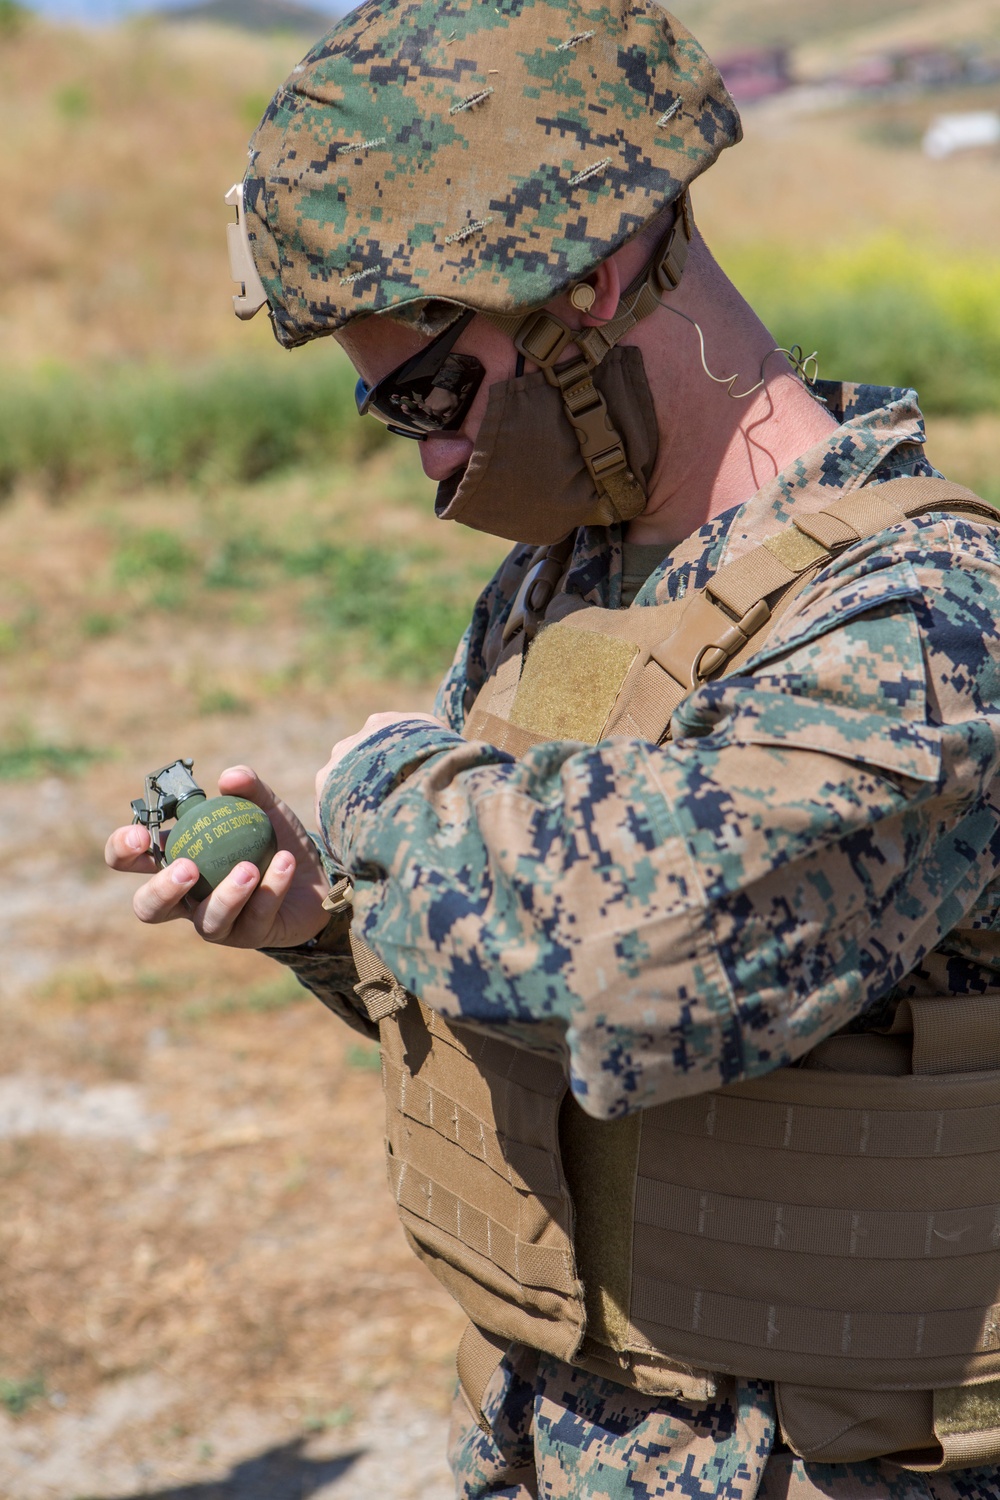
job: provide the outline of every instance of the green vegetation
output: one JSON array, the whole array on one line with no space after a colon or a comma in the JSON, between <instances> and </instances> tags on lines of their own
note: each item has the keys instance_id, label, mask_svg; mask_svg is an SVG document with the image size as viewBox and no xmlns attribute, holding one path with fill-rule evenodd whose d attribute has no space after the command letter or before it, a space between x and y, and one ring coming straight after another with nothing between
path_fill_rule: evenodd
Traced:
<instances>
[{"instance_id":1,"label":"green vegetation","mask_svg":"<svg viewBox=\"0 0 1000 1500\"><path fill-rule=\"evenodd\" d=\"M444 667L467 625L473 594L468 571L457 572L429 549L391 551L364 545L344 546L326 540L299 552L286 552L283 563L288 573L315 579L318 586L307 604L307 611L336 639L360 637L368 648L367 655L382 675L414 679L425 676L431 663ZM477 585L486 580L476 576Z\"/></svg>"},{"instance_id":2,"label":"green vegetation","mask_svg":"<svg viewBox=\"0 0 1000 1500\"><path fill-rule=\"evenodd\" d=\"M20 1416L35 1402L45 1397L46 1391L44 1378L37 1374L29 1378L20 1380L0 1377L0 1404L11 1416Z\"/></svg>"},{"instance_id":3,"label":"green vegetation","mask_svg":"<svg viewBox=\"0 0 1000 1500\"><path fill-rule=\"evenodd\" d=\"M309 1000L309 995L288 970L276 971L278 976L240 989L215 992L205 974L173 969L143 971L125 976L112 976L98 969L72 966L60 970L36 990L37 1000L85 1009L108 1002L119 1007L138 1000L144 1008L154 1012L164 1006L170 1016L194 1022L228 1015L276 1013Z\"/></svg>"},{"instance_id":4,"label":"green vegetation","mask_svg":"<svg viewBox=\"0 0 1000 1500\"><path fill-rule=\"evenodd\" d=\"M14 0L0 0L0 38L12 36L19 32L27 19L28 13L27 8Z\"/></svg>"},{"instance_id":5,"label":"green vegetation","mask_svg":"<svg viewBox=\"0 0 1000 1500\"><path fill-rule=\"evenodd\" d=\"M360 460L388 436L377 422L357 419L353 397L354 375L346 360L328 345L313 357L284 359L278 353L258 363L209 365L191 372L127 367L84 373L57 370L0 382L0 494L9 492L19 480L31 480L52 495L62 495L96 479L123 487L173 482L222 483L252 481L293 465Z\"/></svg>"},{"instance_id":6,"label":"green vegetation","mask_svg":"<svg viewBox=\"0 0 1000 1500\"><path fill-rule=\"evenodd\" d=\"M55 497L97 480L125 487L176 482L208 486L251 482L293 466L359 462L388 439L380 423L356 418L353 397L354 372L338 350L325 341L323 347L284 358L278 354L237 366L219 363L192 372L122 367L96 375L56 370L0 384L0 495L27 479ZM767 245L741 246L722 261L781 342L818 350L824 375L917 387L926 411L967 415L1000 405L1000 269L993 260L944 258L888 237L815 254ZM179 543L162 555L151 532L142 555L122 558L121 582L155 572L167 591L186 565ZM218 582L247 567L244 541L216 560Z\"/></svg>"},{"instance_id":7,"label":"green vegetation","mask_svg":"<svg viewBox=\"0 0 1000 1500\"><path fill-rule=\"evenodd\" d=\"M30 779L42 776L66 776L76 773L98 758L98 752L81 746L63 746L41 742L27 738L0 745L0 781Z\"/></svg>"},{"instance_id":8,"label":"green vegetation","mask_svg":"<svg viewBox=\"0 0 1000 1500\"><path fill-rule=\"evenodd\" d=\"M250 131L254 131L261 120L270 100L270 95L263 91L248 94L239 101L239 118L244 127Z\"/></svg>"},{"instance_id":9,"label":"green vegetation","mask_svg":"<svg viewBox=\"0 0 1000 1500\"><path fill-rule=\"evenodd\" d=\"M346 1062L349 1068L361 1071L379 1072L381 1068L381 1053L377 1044L368 1045L362 1044L351 1045L346 1054Z\"/></svg>"},{"instance_id":10,"label":"green vegetation","mask_svg":"<svg viewBox=\"0 0 1000 1500\"><path fill-rule=\"evenodd\" d=\"M93 100L90 90L81 83L72 83L58 89L53 97L57 111L65 120L75 123L87 117L93 110Z\"/></svg>"},{"instance_id":11,"label":"green vegetation","mask_svg":"<svg viewBox=\"0 0 1000 1500\"><path fill-rule=\"evenodd\" d=\"M308 1433L316 1433L339 1430L350 1425L354 1420L354 1411L349 1405L342 1405L331 1411L306 1415L302 1420L302 1429Z\"/></svg>"},{"instance_id":12,"label":"green vegetation","mask_svg":"<svg viewBox=\"0 0 1000 1500\"><path fill-rule=\"evenodd\" d=\"M966 416L1000 407L1000 267L994 259L957 258L908 245L896 237L884 236L860 245L824 250L813 255L769 246L744 247L722 259L726 269L782 345L801 344L807 353L818 350L821 376L917 388L925 412Z\"/></svg>"},{"instance_id":13,"label":"green vegetation","mask_svg":"<svg viewBox=\"0 0 1000 1500\"><path fill-rule=\"evenodd\" d=\"M184 1020L198 1021L214 1017L239 1014L269 1014L303 1003L309 999L309 993L300 986L289 972L276 980L263 982L235 993L216 995L193 1001L182 1008L180 1013Z\"/></svg>"},{"instance_id":14,"label":"green vegetation","mask_svg":"<svg viewBox=\"0 0 1000 1500\"><path fill-rule=\"evenodd\" d=\"M492 569L489 561L474 568L459 565L428 546L372 545L340 540L339 530L303 544L277 536L268 538L247 523L235 537L228 529L195 543L160 526L134 532L123 539L112 564L113 583L128 590L134 609L186 607L190 613L203 593L295 588L300 614L325 652L334 651L338 661L355 651L365 658L367 674L422 681L444 670L466 626L474 597ZM209 684L200 693L203 712L236 714L247 705L223 685ZM218 524L227 528L233 524L230 517Z\"/></svg>"}]
</instances>

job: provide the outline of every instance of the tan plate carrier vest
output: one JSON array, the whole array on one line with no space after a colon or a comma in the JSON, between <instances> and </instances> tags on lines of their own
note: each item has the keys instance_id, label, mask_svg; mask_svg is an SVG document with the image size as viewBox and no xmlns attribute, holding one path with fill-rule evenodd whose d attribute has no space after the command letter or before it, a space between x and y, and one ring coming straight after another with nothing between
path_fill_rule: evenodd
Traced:
<instances>
[{"instance_id":1,"label":"tan plate carrier vest","mask_svg":"<svg viewBox=\"0 0 1000 1500\"><path fill-rule=\"evenodd\" d=\"M411 1246L472 1319L458 1356L463 1388L480 1420L483 1391L508 1342L517 1341L647 1393L711 1400L720 1374L775 1381L781 1428L790 1447L807 1460L850 1461L890 1454L914 1468L967 1467L1000 1459L1000 996L922 1000L900 1008L899 1034L831 1037L798 1066L607 1122L588 1118L569 1095L562 1056L517 1047L445 1019L402 990L371 950L358 943L359 994L381 1029L389 1178ZM994 510L958 486L920 477L865 488L805 516L717 572L706 588L666 605L613 610L585 607L541 629L525 658L523 633L515 636L470 713L466 734L518 753L554 737L596 742L617 734L663 743L674 708L697 683L743 663L807 580L843 548L920 513L945 510L997 522ZM543 609L556 581L544 558L521 592L516 614Z\"/></svg>"}]
</instances>

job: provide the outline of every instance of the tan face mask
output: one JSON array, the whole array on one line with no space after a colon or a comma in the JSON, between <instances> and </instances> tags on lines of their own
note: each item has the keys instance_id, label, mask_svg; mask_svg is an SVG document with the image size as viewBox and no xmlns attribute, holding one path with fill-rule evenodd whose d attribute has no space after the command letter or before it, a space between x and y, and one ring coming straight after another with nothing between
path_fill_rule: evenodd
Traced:
<instances>
[{"instance_id":1,"label":"tan face mask","mask_svg":"<svg viewBox=\"0 0 1000 1500\"><path fill-rule=\"evenodd\" d=\"M541 545L551 545L582 525L606 525L613 520L584 463L576 436L566 419L561 392L547 382L543 371L493 384L473 455L463 473L439 484L435 504L436 515L512 541ZM624 443L631 471L648 489L659 446L656 417L639 349L616 345L593 372L594 383L604 397Z\"/></svg>"}]
</instances>

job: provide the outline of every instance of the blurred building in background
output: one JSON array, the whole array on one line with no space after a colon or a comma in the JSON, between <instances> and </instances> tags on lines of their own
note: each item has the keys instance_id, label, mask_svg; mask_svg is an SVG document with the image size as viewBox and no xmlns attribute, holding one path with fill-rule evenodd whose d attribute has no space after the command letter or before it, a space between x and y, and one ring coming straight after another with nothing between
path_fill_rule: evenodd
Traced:
<instances>
[{"instance_id":1,"label":"blurred building in background","mask_svg":"<svg viewBox=\"0 0 1000 1500\"><path fill-rule=\"evenodd\" d=\"M748 50L723 56L716 61L728 88L739 105L746 105L784 91L794 83L791 71L789 50L783 46Z\"/></svg>"}]
</instances>

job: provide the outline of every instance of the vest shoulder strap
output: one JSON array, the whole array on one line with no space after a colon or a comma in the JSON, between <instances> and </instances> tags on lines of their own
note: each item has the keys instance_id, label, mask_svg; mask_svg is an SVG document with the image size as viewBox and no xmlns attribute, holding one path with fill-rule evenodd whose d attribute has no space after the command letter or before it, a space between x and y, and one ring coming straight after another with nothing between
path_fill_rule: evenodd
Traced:
<instances>
[{"instance_id":1,"label":"vest shoulder strap","mask_svg":"<svg viewBox=\"0 0 1000 1500\"><path fill-rule=\"evenodd\" d=\"M922 514L939 511L1000 525L997 511L965 487L929 476L910 476L847 492L820 510L793 517L791 523L742 556L722 566L704 588L663 605L616 610L585 608L543 628L531 645L513 692L511 678L518 665L507 660L503 691L491 680L484 686L467 718L465 738L486 740L519 755L532 745L563 737L594 743L615 733L658 743L667 737L671 717L683 698L698 685L738 666L756 651L811 577L847 547ZM546 554L544 584L548 603L555 587L558 565ZM595 634L636 649L598 649ZM529 592L542 582L540 570L531 570ZM517 626L523 624L524 612L517 600Z\"/></svg>"}]
</instances>

